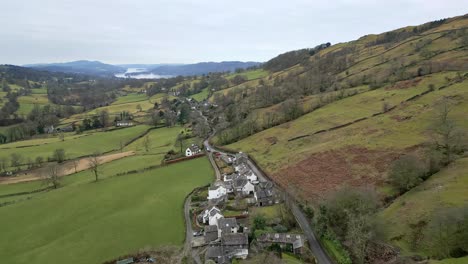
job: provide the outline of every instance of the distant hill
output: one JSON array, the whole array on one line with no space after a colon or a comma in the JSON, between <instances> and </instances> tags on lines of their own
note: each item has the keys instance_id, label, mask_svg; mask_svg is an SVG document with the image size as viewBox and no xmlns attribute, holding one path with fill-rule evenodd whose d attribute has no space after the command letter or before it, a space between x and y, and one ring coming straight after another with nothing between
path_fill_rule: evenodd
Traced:
<instances>
[{"instance_id":1,"label":"distant hill","mask_svg":"<svg viewBox=\"0 0 468 264\"><path fill-rule=\"evenodd\" d=\"M142 71L125 73L127 76L152 73L157 75L176 76L181 75L185 76L206 74L212 72L220 72L233 71L239 68L247 68L260 65L260 62L244 62L236 61L214 62L203 62L192 64L125 64L115 65L107 64L97 61L80 60L71 62L42 64L35 64L23 65L26 67L42 70L57 72L72 73L93 75L102 76L112 76L119 73L124 73L126 72L128 68L136 68L144 70Z\"/></svg>"},{"instance_id":2,"label":"distant hill","mask_svg":"<svg viewBox=\"0 0 468 264\"><path fill-rule=\"evenodd\" d=\"M110 76L119 73L125 72L126 68L118 66L103 63L98 61L93 61L81 60L79 61L68 62L62 63L37 64L24 65L27 67L54 72L58 72L73 73L94 75L105 76Z\"/></svg>"},{"instance_id":3,"label":"distant hill","mask_svg":"<svg viewBox=\"0 0 468 264\"><path fill-rule=\"evenodd\" d=\"M219 72L234 71L235 69L242 68L244 69L247 68L260 65L260 62L251 62L229 61L224 61L222 62L202 62L193 64L177 65L167 65L159 66L149 70L152 73L160 75L185 75L183 76L192 75L196 75L205 74L211 72Z\"/></svg>"}]
</instances>

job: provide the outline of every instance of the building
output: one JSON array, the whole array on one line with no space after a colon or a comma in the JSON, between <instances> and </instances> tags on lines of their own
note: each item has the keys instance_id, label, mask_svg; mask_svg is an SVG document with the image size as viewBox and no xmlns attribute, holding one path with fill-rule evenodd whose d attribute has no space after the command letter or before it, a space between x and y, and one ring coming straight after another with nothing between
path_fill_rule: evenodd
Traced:
<instances>
[{"instance_id":1,"label":"building","mask_svg":"<svg viewBox=\"0 0 468 264\"><path fill-rule=\"evenodd\" d=\"M218 225L218 237L221 237L226 234L233 234L238 232L239 228L236 218L222 218L217 221Z\"/></svg>"},{"instance_id":2,"label":"building","mask_svg":"<svg viewBox=\"0 0 468 264\"><path fill-rule=\"evenodd\" d=\"M269 247L274 244L278 244L283 250L292 252L295 254L301 254L305 243L305 239L303 235L296 234L282 233L266 233L260 235L257 239L258 245L264 248Z\"/></svg>"},{"instance_id":3,"label":"building","mask_svg":"<svg viewBox=\"0 0 468 264\"><path fill-rule=\"evenodd\" d=\"M204 228L204 235L205 243L207 243L207 244L212 242L218 240L218 227L215 225L209 225Z\"/></svg>"},{"instance_id":4,"label":"building","mask_svg":"<svg viewBox=\"0 0 468 264\"><path fill-rule=\"evenodd\" d=\"M131 121L117 121L116 124L117 127L126 127L133 126L133 122Z\"/></svg>"},{"instance_id":5,"label":"building","mask_svg":"<svg viewBox=\"0 0 468 264\"><path fill-rule=\"evenodd\" d=\"M273 188L273 184L270 182L260 182L259 184L255 186L254 196L256 200L256 205L259 206L264 206L273 205L275 202L275 200Z\"/></svg>"},{"instance_id":6,"label":"building","mask_svg":"<svg viewBox=\"0 0 468 264\"><path fill-rule=\"evenodd\" d=\"M235 193L242 196L246 196L252 194L254 194L255 188L255 187L247 178L243 177L239 177L233 181L233 186Z\"/></svg>"},{"instance_id":7,"label":"building","mask_svg":"<svg viewBox=\"0 0 468 264\"><path fill-rule=\"evenodd\" d=\"M185 156L187 157L195 155L201 153L201 149L197 145L193 144L191 146L186 149Z\"/></svg>"},{"instance_id":8,"label":"building","mask_svg":"<svg viewBox=\"0 0 468 264\"><path fill-rule=\"evenodd\" d=\"M220 185L216 186L210 186L208 189L208 200L219 199L227 195L227 190L223 185Z\"/></svg>"},{"instance_id":9,"label":"building","mask_svg":"<svg viewBox=\"0 0 468 264\"><path fill-rule=\"evenodd\" d=\"M227 234L222 236L220 243L211 245L207 250L205 255L205 259L209 259L213 261L218 264L231 263L231 259L235 258L242 259L246 259L248 255L248 238L247 234L239 233L233 234Z\"/></svg>"},{"instance_id":10,"label":"building","mask_svg":"<svg viewBox=\"0 0 468 264\"><path fill-rule=\"evenodd\" d=\"M202 220L204 224L213 225L217 226L217 223L220 218L223 218L223 215L221 214L221 210L215 206L212 206L204 211L202 218Z\"/></svg>"}]
</instances>

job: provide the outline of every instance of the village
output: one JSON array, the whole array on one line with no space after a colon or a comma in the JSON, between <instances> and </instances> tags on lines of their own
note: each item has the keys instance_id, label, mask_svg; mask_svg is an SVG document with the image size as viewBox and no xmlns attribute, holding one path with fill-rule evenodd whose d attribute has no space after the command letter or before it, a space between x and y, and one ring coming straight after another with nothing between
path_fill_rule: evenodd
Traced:
<instances>
[{"instance_id":1,"label":"village","mask_svg":"<svg viewBox=\"0 0 468 264\"><path fill-rule=\"evenodd\" d=\"M272 251L280 254L285 253L297 258L303 259L304 252L308 252L306 240L293 215L286 205L282 192L275 188L274 184L260 175L257 175L249 165L247 155L243 153L229 154L216 151L208 154L214 162L219 172L218 179L207 188L198 189L191 195L190 210L190 215L192 230L191 249L204 257L205 263L230 263L234 260L244 260L262 252ZM197 146L192 146L186 151L187 156L200 150Z\"/></svg>"}]
</instances>

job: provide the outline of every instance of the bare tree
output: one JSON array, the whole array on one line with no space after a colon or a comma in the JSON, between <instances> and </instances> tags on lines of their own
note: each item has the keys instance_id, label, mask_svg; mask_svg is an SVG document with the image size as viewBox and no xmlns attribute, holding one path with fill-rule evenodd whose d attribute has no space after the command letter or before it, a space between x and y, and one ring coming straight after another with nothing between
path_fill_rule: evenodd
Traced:
<instances>
[{"instance_id":1,"label":"bare tree","mask_svg":"<svg viewBox=\"0 0 468 264\"><path fill-rule=\"evenodd\" d=\"M15 169L20 170L20 166L23 159L23 158L20 154L14 153L12 153L11 156L11 166L17 168Z\"/></svg>"},{"instance_id":2,"label":"bare tree","mask_svg":"<svg viewBox=\"0 0 468 264\"><path fill-rule=\"evenodd\" d=\"M8 162L7 158L3 157L1 157L0 160L0 172L3 172L1 173L5 172L8 166Z\"/></svg>"},{"instance_id":3,"label":"bare tree","mask_svg":"<svg viewBox=\"0 0 468 264\"><path fill-rule=\"evenodd\" d=\"M44 177L44 184L47 186L51 186L55 189L57 189L60 185L60 179L59 172L60 170L58 165L52 165L54 166L50 166L48 172Z\"/></svg>"},{"instance_id":4,"label":"bare tree","mask_svg":"<svg viewBox=\"0 0 468 264\"><path fill-rule=\"evenodd\" d=\"M99 177L100 169L99 157L99 153L97 152L95 152L89 159L89 165L95 177L95 181L98 181Z\"/></svg>"},{"instance_id":5,"label":"bare tree","mask_svg":"<svg viewBox=\"0 0 468 264\"><path fill-rule=\"evenodd\" d=\"M443 161L446 165L453 161L458 151L463 148L462 143L462 136L463 136L456 123L450 116L452 109L448 99L444 98L442 102L439 107L437 115L431 127L431 131L433 132L433 136L434 144L436 149L441 151L444 157L444 161Z\"/></svg>"},{"instance_id":6,"label":"bare tree","mask_svg":"<svg viewBox=\"0 0 468 264\"><path fill-rule=\"evenodd\" d=\"M180 146L180 152L181 154L183 153L183 149L184 137L185 137L182 133L178 135L176 140L178 145Z\"/></svg>"},{"instance_id":7,"label":"bare tree","mask_svg":"<svg viewBox=\"0 0 468 264\"><path fill-rule=\"evenodd\" d=\"M146 152L148 152L151 146L151 142L149 138L149 135L146 135L144 138L143 142L143 146L144 146Z\"/></svg>"}]
</instances>

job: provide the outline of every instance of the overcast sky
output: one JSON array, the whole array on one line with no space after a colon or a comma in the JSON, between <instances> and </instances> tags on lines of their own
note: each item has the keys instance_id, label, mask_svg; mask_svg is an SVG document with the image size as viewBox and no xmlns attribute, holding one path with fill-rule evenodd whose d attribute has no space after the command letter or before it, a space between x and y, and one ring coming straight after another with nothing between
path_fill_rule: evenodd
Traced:
<instances>
[{"instance_id":1,"label":"overcast sky","mask_svg":"<svg viewBox=\"0 0 468 264\"><path fill-rule=\"evenodd\" d=\"M468 2L464 0L394 0L390 1L354 0L331 0L325 1L303 0L287 0L283 1L269 0L103 0L16 0L12 1L2 1L0 21L0 64L19 64L49 62L60 62L85 59L102 61L108 63L190 63L204 61L240 60L245 61L264 61L286 51L313 46L325 42L337 43L356 39L365 34L379 33L409 25L415 25L434 20L468 13Z\"/></svg>"}]
</instances>

